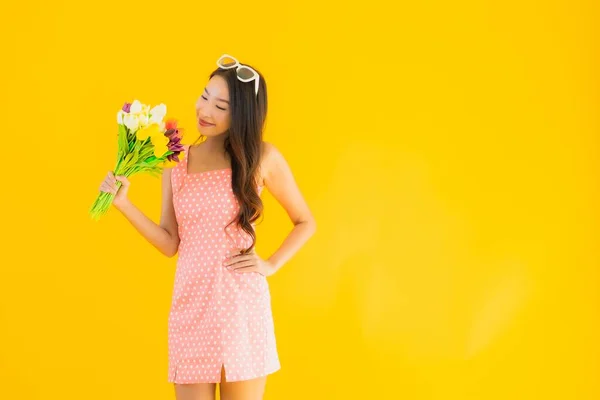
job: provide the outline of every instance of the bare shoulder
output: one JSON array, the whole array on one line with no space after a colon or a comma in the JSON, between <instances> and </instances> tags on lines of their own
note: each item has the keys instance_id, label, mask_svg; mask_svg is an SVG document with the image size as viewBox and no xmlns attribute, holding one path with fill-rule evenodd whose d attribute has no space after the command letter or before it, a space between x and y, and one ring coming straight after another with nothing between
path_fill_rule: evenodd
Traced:
<instances>
[{"instance_id":1,"label":"bare shoulder","mask_svg":"<svg viewBox=\"0 0 600 400\"><path fill-rule=\"evenodd\" d=\"M297 183L291 168L283 153L272 143L264 142L263 159L261 168L263 173L264 184L272 195L283 207L294 224L315 221Z\"/></svg>"},{"instance_id":2,"label":"bare shoulder","mask_svg":"<svg viewBox=\"0 0 600 400\"><path fill-rule=\"evenodd\" d=\"M261 173L261 184L265 185L266 181L273 171L284 160L283 156L277 147L273 144L267 141L263 141L263 148L260 167Z\"/></svg>"},{"instance_id":3,"label":"bare shoulder","mask_svg":"<svg viewBox=\"0 0 600 400\"><path fill-rule=\"evenodd\" d=\"M264 141L263 144L263 164L265 164L265 170L270 165L277 161L277 159L283 157L281 151L272 143Z\"/></svg>"}]
</instances>

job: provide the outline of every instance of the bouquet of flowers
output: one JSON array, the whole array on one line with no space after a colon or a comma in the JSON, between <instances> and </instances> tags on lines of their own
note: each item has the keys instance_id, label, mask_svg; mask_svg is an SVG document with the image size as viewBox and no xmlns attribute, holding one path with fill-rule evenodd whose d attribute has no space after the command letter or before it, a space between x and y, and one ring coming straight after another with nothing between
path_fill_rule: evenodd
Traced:
<instances>
[{"instance_id":1,"label":"bouquet of flowers","mask_svg":"<svg viewBox=\"0 0 600 400\"><path fill-rule=\"evenodd\" d=\"M183 150L182 137L182 130L177 127L177 121L173 119L163 121L166 114L166 107L163 103L152 108L136 100L131 103L125 103L121 110L117 112L118 133L117 134L118 148L115 167L113 171L115 176L121 175L128 177L137 173L148 173L156 177L160 176L163 168L175 166L179 159L179 154ZM107 192L100 192L89 211L91 218L97 220L108 211L115 195ZM117 191L122 183L117 180Z\"/></svg>"}]
</instances>

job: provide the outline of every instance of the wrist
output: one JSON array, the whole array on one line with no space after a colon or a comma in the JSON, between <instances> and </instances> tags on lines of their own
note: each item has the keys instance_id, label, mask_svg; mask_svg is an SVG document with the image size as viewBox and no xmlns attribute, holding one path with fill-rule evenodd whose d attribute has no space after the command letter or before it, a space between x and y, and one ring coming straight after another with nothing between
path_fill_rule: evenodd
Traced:
<instances>
[{"instance_id":1,"label":"wrist","mask_svg":"<svg viewBox=\"0 0 600 400\"><path fill-rule=\"evenodd\" d=\"M128 198L124 198L124 199L117 201L113 201L113 204L117 210L121 211L132 203L130 201Z\"/></svg>"},{"instance_id":2,"label":"wrist","mask_svg":"<svg viewBox=\"0 0 600 400\"><path fill-rule=\"evenodd\" d=\"M269 258L268 260L267 258L267 262L269 266L269 268L274 274L279 268L279 266L273 260Z\"/></svg>"}]
</instances>

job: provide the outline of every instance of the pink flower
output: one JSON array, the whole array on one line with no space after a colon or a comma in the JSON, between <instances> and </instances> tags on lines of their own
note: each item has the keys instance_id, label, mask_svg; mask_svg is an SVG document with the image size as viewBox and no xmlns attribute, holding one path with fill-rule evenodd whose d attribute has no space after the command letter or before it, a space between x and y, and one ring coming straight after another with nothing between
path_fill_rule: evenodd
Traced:
<instances>
[{"instance_id":1,"label":"pink flower","mask_svg":"<svg viewBox=\"0 0 600 400\"><path fill-rule=\"evenodd\" d=\"M169 138L169 142L167 145L168 149L174 153L167 156L168 161L174 161L179 162L179 155L184 148L181 142L182 136L182 129L177 127L177 122L174 120L170 120L165 123L166 132L165 130L165 136Z\"/></svg>"},{"instance_id":2,"label":"pink flower","mask_svg":"<svg viewBox=\"0 0 600 400\"><path fill-rule=\"evenodd\" d=\"M127 103L127 102L123 105L122 109L125 113L129 113L130 111L131 103Z\"/></svg>"}]
</instances>

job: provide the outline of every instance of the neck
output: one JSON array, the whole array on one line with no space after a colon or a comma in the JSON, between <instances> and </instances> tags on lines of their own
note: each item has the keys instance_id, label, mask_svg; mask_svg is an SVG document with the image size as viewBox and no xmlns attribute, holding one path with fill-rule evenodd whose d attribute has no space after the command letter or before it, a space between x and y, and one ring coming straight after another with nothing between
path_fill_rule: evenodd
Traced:
<instances>
[{"instance_id":1,"label":"neck","mask_svg":"<svg viewBox=\"0 0 600 400\"><path fill-rule=\"evenodd\" d=\"M208 136L201 144L205 151L209 153L216 154L225 154L225 144L226 134L221 134L216 136Z\"/></svg>"},{"instance_id":2,"label":"neck","mask_svg":"<svg viewBox=\"0 0 600 400\"><path fill-rule=\"evenodd\" d=\"M229 160L229 156L225 150L225 140L227 136L224 132L222 134L215 136L209 136L200 144L193 147L199 146L202 148L201 152L206 155L216 155L218 154L223 157Z\"/></svg>"}]
</instances>

